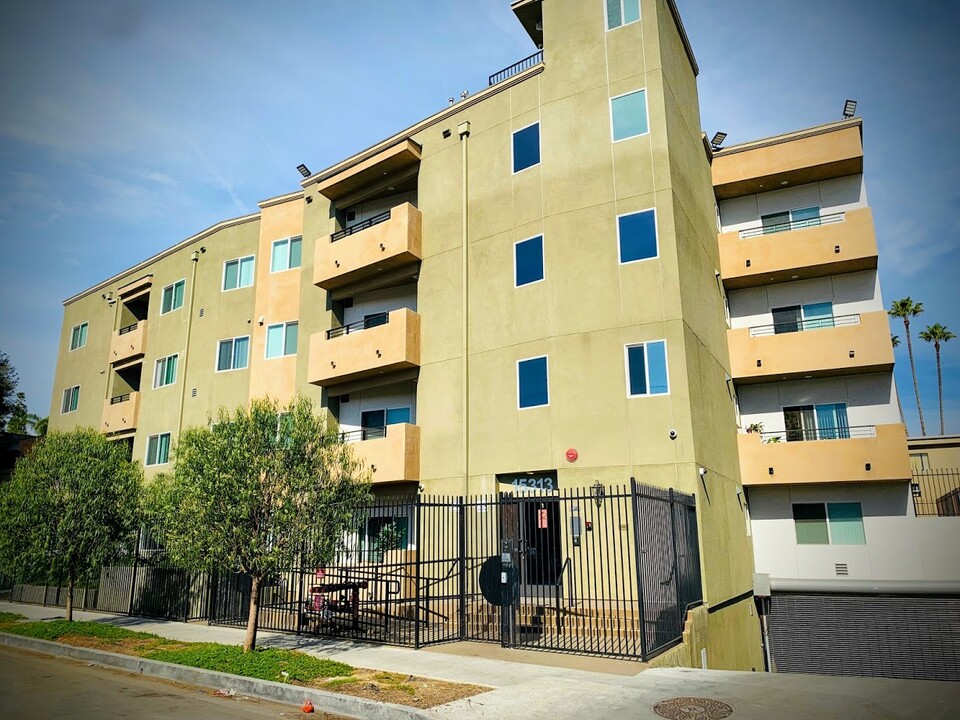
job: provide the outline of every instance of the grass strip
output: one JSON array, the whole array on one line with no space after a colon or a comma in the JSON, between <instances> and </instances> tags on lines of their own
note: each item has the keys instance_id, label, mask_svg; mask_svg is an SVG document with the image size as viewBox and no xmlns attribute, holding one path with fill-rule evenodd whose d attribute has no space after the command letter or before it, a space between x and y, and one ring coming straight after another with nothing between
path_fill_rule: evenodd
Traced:
<instances>
[{"instance_id":1,"label":"grass strip","mask_svg":"<svg viewBox=\"0 0 960 720\"><path fill-rule=\"evenodd\" d=\"M12 623L17 621L26 619L26 617L21 614L17 613L5 612L0 612L0 624Z\"/></svg>"},{"instance_id":2,"label":"grass strip","mask_svg":"<svg viewBox=\"0 0 960 720\"><path fill-rule=\"evenodd\" d=\"M1 628L3 632L50 641L54 641L67 636L87 637L110 641L133 639L161 639L157 635L129 630L125 628L109 624L86 621L51 620L47 621L14 624Z\"/></svg>"}]
</instances>

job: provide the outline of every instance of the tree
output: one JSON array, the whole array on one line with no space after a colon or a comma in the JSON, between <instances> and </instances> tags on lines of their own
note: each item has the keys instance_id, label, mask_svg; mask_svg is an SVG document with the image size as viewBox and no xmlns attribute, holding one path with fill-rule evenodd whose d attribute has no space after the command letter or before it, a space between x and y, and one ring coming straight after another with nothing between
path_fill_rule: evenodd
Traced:
<instances>
[{"instance_id":1,"label":"tree","mask_svg":"<svg viewBox=\"0 0 960 720\"><path fill-rule=\"evenodd\" d=\"M888 314L894 317L901 318L904 324L909 358L922 435L926 435L924 419L918 385L910 331L910 318L917 316L923 312L923 303L915 303L908 297L893 301Z\"/></svg>"},{"instance_id":2,"label":"tree","mask_svg":"<svg viewBox=\"0 0 960 720\"><path fill-rule=\"evenodd\" d=\"M321 567L330 563L350 532L355 530L370 499L368 476L347 446L342 444L336 427L316 417L311 401L299 396L282 411L276 402L265 399L253 400L249 408L239 407L232 415L222 408L214 425L185 429L175 449L173 475L158 476L148 489L150 514L156 535L174 560L191 569L223 568L247 574L252 582L244 650L252 650L256 644L261 589L265 580L296 562L302 567Z\"/></svg>"},{"instance_id":3,"label":"tree","mask_svg":"<svg viewBox=\"0 0 960 720\"><path fill-rule=\"evenodd\" d=\"M9 417L19 409L26 413L25 398L23 394L16 391L19 380L17 373L7 354L0 350L0 429L4 428Z\"/></svg>"},{"instance_id":4,"label":"tree","mask_svg":"<svg viewBox=\"0 0 960 720\"><path fill-rule=\"evenodd\" d=\"M142 471L139 464L129 461L125 444L111 442L92 428L81 428L65 433L52 433L38 440L27 455L18 461L11 481L0 487L0 569L9 575L39 578L67 583L66 620L73 621L73 603L75 583L105 563L121 558L133 545L139 525L142 494Z\"/></svg>"},{"instance_id":5,"label":"tree","mask_svg":"<svg viewBox=\"0 0 960 720\"><path fill-rule=\"evenodd\" d=\"M938 388L938 398L939 408L940 430L941 435L945 435L944 422L943 399L942 387L941 344L956 338L956 335L950 331L947 327L938 323L929 326L924 330L919 333L920 338L927 342L933 342L936 356Z\"/></svg>"},{"instance_id":6,"label":"tree","mask_svg":"<svg viewBox=\"0 0 960 720\"><path fill-rule=\"evenodd\" d=\"M15 408L8 421L6 429L10 433L27 434L30 429L36 430L41 421L40 417L27 411L25 401ZM18 393L19 398L23 398L23 393ZM38 432L36 434L44 434Z\"/></svg>"},{"instance_id":7,"label":"tree","mask_svg":"<svg viewBox=\"0 0 960 720\"><path fill-rule=\"evenodd\" d=\"M906 429L906 422L901 401L899 397L899 393L895 377L894 378L894 389L899 411L901 422ZM900 344L899 336L894 334L890 335L892 347L897 348Z\"/></svg>"}]
</instances>

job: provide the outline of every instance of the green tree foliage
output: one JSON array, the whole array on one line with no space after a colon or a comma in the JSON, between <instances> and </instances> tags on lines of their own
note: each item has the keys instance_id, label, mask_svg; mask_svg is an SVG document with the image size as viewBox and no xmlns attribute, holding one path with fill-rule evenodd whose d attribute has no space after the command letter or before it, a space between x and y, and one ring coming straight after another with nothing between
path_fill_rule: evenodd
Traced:
<instances>
[{"instance_id":1,"label":"green tree foliage","mask_svg":"<svg viewBox=\"0 0 960 720\"><path fill-rule=\"evenodd\" d=\"M25 414L27 410L24 393L16 391L19 380L18 374L7 354L0 350L0 429L4 429L9 418L17 412Z\"/></svg>"},{"instance_id":2,"label":"green tree foliage","mask_svg":"<svg viewBox=\"0 0 960 720\"><path fill-rule=\"evenodd\" d=\"M73 620L73 590L77 581L85 578L104 564L119 559L133 547L140 522L142 471L138 463L130 462L125 444L110 442L93 428L81 428L65 433L52 433L38 440L27 455L17 462L11 482L0 485L0 570L9 575L67 583L66 618Z\"/></svg>"},{"instance_id":3,"label":"green tree foliage","mask_svg":"<svg viewBox=\"0 0 960 720\"><path fill-rule=\"evenodd\" d=\"M298 564L302 567L321 567L331 562L348 534L355 530L370 499L368 475L333 427L316 416L311 401L300 396L282 410L275 401L260 399L231 413L222 408L214 425L184 430L175 449L173 474L156 478L149 488L149 508L156 535L176 561L191 569L224 568L247 574L252 581L245 650L255 648L259 614L260 592L264 581L281 569Z\"/></svg>"},{"instance_id":4,"label":"green tree foliage","mask_svg":"<svg viewBox=\"0 0 960 720\"><path fill-rule=\"evenodd\" d=\"M956 338L956 335L950 331L947 327L938 323L929 326L919 333L920 338L925 341L933 343L935 349L937 372L940 431L941 436L945 434L944 424L942 367L941 360L941 344Z\"/></svg>"},{"instance_id":5,"label":"green tree foliage","mask_svg":"<svg viewBox=\"0 0 960 720\"><path fill-rule=\"evenodd\" d=\"M919 315L923 312L923 303L914 302L909 296L905 298L893 301L888 312L890 316L902 319L906 335L908 352L921 429L921 435L926 435L924 415L922 409L912 347L912 340L910 330L910 319Z\"/></svg>"}]
</instances>

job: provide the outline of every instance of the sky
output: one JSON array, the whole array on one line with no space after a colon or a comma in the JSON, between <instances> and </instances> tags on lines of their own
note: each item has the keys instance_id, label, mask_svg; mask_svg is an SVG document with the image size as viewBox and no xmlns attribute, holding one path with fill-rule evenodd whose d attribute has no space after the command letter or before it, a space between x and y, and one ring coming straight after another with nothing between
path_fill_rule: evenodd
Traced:
<instances>
[{"instance_id":1,"label":"sky","mask_svg":"<svg viewBox=\"0 0 960 720\"><path fill-rule=\"evenodd\" d=\"M488 75L532 53L535 48L509 10L509 0L316 0L310 3L229 1L37 0L1 4L0 31L0 350L10 354L32 413L49 414L64 299L223 219L257 211L257 201L299 189L299 162L316 172L440 110L450 97L485 88ZM927 434L939 433L934 349L916 336L925 325L940 322L960 334L960 242L960 165L957 148L960 60L955 35L960 10L936 0L916 0L907 6L892 0L805 0L801 13L789 2L676 0L701 70L698 82L703 130L728 132L727 145L840 119L844 99L855 99L864 122L865 177L879 242L881 283L885 303L909 295L926 309L911 325ZM960 433L960 338L943 346L944 401L947 433ZM903 341L896 352L896 377L910 432L920 434L903 329L898 320L891 328Z\"/></svg>"}]
</instances>

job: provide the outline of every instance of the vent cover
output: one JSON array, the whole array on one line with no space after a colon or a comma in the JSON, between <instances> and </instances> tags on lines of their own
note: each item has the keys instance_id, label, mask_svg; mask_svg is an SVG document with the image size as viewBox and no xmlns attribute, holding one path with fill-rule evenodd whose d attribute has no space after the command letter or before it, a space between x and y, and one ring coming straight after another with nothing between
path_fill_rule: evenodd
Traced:
<instances>
[{"instance_id":1,"label":"vent cover","mask_svg":"<svg viewBox=\"0 0 960 720\"><path fill-rule=\"evenodd\" d=\"M204 317L205 309L200 307L198 316L201 318Z\"/></svg>"},{"instance_id":2,"label":"vent cover","mask_svg":"<svg viewBox=\"0 0 960 720\"><path fill-rule=\"evenodd\" d=\"M191 392L191 397L196 397L198 392L197 388L193 388Z\"/></svg>"},{"instance_id":3,"label":"vent cover","mask_svg":"<svg viewBox=\"0 0 960 720\"><path fill-rule=\"evenodd\" d=\"M847 563L835 563L835 571L837 576L847 576L849 575Z\"/></svg>"},{"instance_id":4,"label":"vent cover","mask_svg":"<svg viewBox=\"0 0 960 720\"><path fill-rule=\"evenodd\" d=\"M344 394L339 397L340 401L341 404L350 402L350 395L348 394Z\"/></svg>"}]
</instances>

